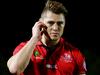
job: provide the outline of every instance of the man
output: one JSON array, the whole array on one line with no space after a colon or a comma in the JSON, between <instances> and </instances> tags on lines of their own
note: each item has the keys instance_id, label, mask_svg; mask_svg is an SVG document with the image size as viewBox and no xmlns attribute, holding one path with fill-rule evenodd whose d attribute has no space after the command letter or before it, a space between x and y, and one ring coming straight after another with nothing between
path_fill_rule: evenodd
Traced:
<instances>
[{"instance_id":1,"label":"man","mask_svg":"<svg viewBox=\"0 0 100 75\"><path fill-rule=\"evenodd\" d=\"M13 53L14 55L8 60L7 65L9 69L9 70L12 74L21 75L72 75L78 73L78 75L85 75L86 73L85 63L85 59L78 49L71 46L71 45L64 41L63 37L62 39L61 37L63 33L65 25L65 14L67 14L68 13L66 9L61 3L54 1L47 1L47 2L41 15L41 17L34 25L32 29L32 36L29 41L25 42L23 42L16 47Z\"/></svg>"}]
</instances>

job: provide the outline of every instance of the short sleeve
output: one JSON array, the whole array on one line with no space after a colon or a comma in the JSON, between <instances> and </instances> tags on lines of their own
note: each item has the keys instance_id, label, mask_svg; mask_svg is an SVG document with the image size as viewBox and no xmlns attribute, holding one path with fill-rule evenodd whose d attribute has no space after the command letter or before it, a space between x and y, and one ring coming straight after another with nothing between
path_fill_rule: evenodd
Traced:
<instances>
[{"instance_id":1,"label":"short sleeve","mask_svg":"<svg viewBox=\"0 0 100 75\"><path fill-rule=\"evenodd\" d=\"M20 50L26 43L27 42L22 42L14 49L13 54L14 56L19 50L20 52Z\"/></svg>"},{"instance_id":2,"label":"short sleeve","mask_svg":"<svg viewBox=\"0 0 100 75\"><path fill-rule=\"evenodd\" d=\"M84 55L77 49L76 50L72 50L74 51L72 52L77 65L78 69L78 73L81 74L86 74L87 69L86 68L86 63Z\"/></svg>"}]
</instances>

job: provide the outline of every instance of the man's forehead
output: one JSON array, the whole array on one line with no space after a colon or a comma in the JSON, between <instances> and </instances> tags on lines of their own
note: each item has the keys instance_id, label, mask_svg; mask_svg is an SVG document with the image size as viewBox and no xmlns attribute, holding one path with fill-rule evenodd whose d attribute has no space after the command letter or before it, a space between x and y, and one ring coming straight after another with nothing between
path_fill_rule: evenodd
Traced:
<instances>
[{"instance_id":1,"label":"man's forehead","mask_svg":"<svg viewBox=\"0 0 100 75\"><path fill-rule=\"evenodd\" d=\"M45 11L41 16L43 18L54 18L55 17L60 18L64 18L64 14L62 13L58 14L54 13L53 12L48 10L49 11Z\"/></svg>"},{"instance_id":2,"label":"man's forehead","mask_svg":"<svg viewBox=\"0 0 100 75\"><path fill-rule=\"evenodd\" d=\"M64 22L64 20L60 19L56 19L48 18L43 19L46 21L58 22Z\"/></svg>"},{"instance_id":3,"label":"man's forehead","mask_svg":"<svg viewBox=\"0 0 100 75\"><path fill-rule=\"evenodd\" d=\"M60 15L56 14L58 15L54 14L48 14L44 16L44 19L49 20L57 20L64 21L65 20L64 16Z\"/></svg>"}]
</instances>

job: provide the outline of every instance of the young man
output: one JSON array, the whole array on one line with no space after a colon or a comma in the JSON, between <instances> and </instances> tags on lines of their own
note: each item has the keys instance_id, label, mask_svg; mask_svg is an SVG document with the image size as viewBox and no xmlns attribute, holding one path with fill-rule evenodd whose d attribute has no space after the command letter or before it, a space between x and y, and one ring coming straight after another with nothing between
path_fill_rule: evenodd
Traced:
<instances>
[{"instance_id":1,"label":"young man","mask_svg":"<svg viewBox=\"0 0 100 75\"><path fill-rule=\"evenodd\" d=\"M23 42L16 47L13 53L14 55L8 60L7 65L9 69L9 70L12 74L21 75L72 75L77 73L79 75L86 75L85 59L78 49L71 46L71 45L64 41L65 40L61 37L63 33L65 25L65 14L67 14L68 13L66 9L61 3L54 1L47 1L47 2L41 15L41 17L34 25L32 29L32 36L29 41L25 42Z\"/></svg>"}]
</instances>

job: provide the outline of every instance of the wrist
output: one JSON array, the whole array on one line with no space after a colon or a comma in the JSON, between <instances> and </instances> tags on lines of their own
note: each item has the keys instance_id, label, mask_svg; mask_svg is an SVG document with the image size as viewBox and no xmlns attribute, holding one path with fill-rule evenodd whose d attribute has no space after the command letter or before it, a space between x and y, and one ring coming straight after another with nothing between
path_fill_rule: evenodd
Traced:
<instances>
[{"instance_id":1,"label":"wrist","mask_svg":"<svg viewBox=\"0 0 100 75\"><path fill-rule=\"evenodd\" d=\"M36 41L36 44L39 40L40 39L35 36L32 36L30 40L31 42L32 40L35 44Z\"/></svg>"}]
</instances>

